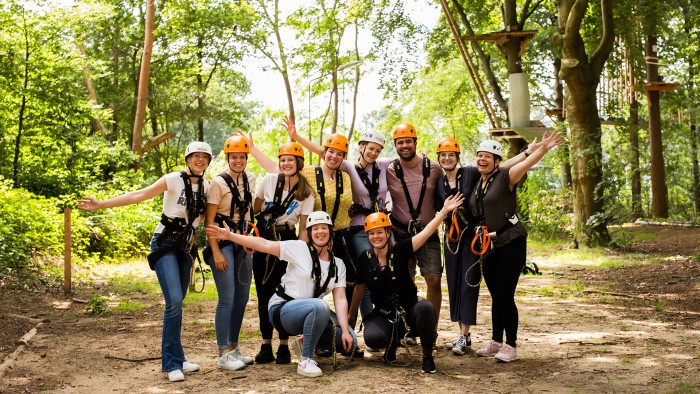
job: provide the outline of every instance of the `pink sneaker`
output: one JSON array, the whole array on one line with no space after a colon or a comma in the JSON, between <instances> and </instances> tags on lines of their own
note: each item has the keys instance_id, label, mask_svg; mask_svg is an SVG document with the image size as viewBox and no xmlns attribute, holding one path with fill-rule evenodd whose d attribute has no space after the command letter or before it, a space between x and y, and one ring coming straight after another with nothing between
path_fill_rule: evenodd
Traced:
<instances>
[{"instance_id":1,"label":"pink sneaker","mask_svg":"<svg viewBox=\"0 0 700 394\"><path fill-rule=\"evenodd\" d=\"M507 344L505 344L495 356L495 358L501 361L505 362L509 362L513 361L517 359L517 353L515 348Z\"/></svg>"},{"instance_id":2,"label":"pink sneaker","mask_svg":"<svg viewBox=\"0 0 700 394\"><path fill-rule=\"evenodd\" d=\"M495 356L501 350L502 346L501 344L493 340L490 340L475 352L478 356L487 357Z\"/></svg>"}]
</instances>

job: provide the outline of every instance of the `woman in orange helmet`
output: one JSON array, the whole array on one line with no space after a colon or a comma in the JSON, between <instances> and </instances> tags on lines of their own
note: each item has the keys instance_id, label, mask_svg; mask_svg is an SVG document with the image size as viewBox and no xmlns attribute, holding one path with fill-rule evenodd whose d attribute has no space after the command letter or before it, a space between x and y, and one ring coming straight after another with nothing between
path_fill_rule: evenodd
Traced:
<instances>
[{"instance_id":1,"label":"woman in orange helmet","mask_svg":"<svg viewBox=\"0 0 700 394\"><path fill-rule=\"evenodd\" d=\"M212 272L218 295L218 301L215 316L215 328L218 350L217 369L240 370L253 363L253 358L244 354L238 345L239 334L249 296L252 273L252 255L247 254L242 246L229 241L209 241L204 253L205 260L212 268ZM223 149L228 165L227 170L213 178L207 196L206 223L223 227L224 223L236 233L243 234L248 233L248 223L252 220L253 206L252 196L255 191L255 175L246 169L248 156L250 149L246 139L235 134L227 139Z\"/></svg>"},{"instance_id":2,"label":"woman in orange helmet","mask_svg":"<svg viewBox=\"0 0 700 394\"><path fill-rule=\"evenodd\" d=\"M304 168L304 150L297 142L286 142L279 149L277 171L269 173L262 179L256 193L254 209L257 219L257 226L261 237L271 241L282 241L298 239L308 241L306 232L301 231L297 237L295 227L298 222L305 223L308 215L313 212L314 191L300 171ZM258 300L258 313L263 341L260 352L255 357L255 363L268 363L274 361L279 364L287 364L291 362L291 355L288 345L288 334L279 332L280 342L276 356L273 355L271 343L273 327L268 318L268 304L287 269L287 262L271 254L256 252L254 256L253 270ZM250 139L251 151L254 155L256 151Z\"/></svg>"},{"instance_id":3,"label":"woman in orange helmet","mask_svg":"<svg viewBox=\"0 0 700 394\"><path fill-rule=\"evenodd\" d=\"M391 221L384 212L373 213L366 218L364 227L370 241L372 248L363 253L358 262L358 274L355 294L352 300L349 315L356 313L365 288L369 288L374 309L365 319L364 338L367 346L378 349L385 348L384 358L386 362L393 363L396 359L396 350L401 339L410 336L420 336L423 353L422 372L427 373L435 373L436 369L432 354L433 344L437 335L436 328L436 315L433 304L417 297L417 288L409 271L408 261L415 257L415 253L430 237L449 213L461 205L464 199L462 195L458 193L447 198L442 208L435 216L420 232L395 244L391 240Z\"/></svg>"}]
</instances>

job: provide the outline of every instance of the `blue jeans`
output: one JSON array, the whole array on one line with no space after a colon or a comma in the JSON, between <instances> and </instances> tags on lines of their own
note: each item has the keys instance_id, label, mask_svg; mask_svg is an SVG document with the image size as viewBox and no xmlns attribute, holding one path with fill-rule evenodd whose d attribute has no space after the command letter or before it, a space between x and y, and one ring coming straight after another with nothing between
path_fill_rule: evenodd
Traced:
<instances>
[{"instance_id":1,"label":"blue jeans","mask_svg":"<svg viewBox=\"0 0 700 394\"><path fill-rule=\"evenodd\" d=\"M237 346L244 313L249 297L252 274L252 255L246 254L242 247L229 243L220 249L227 262L226 271L222 272L215 265L212 257L208 263L211 267L218 294L218 301L215 316L215 326L218 349L227 349L229 345Z\"/></svg>"},{"instance_id":2,"label":"blue jeans","mask_svg":"<svg viewBox=\"0 0 700 394\"><path fill-rule=\"evenodd\" d=\"M277 304L271 307L269 311L269 318L272 323L275 311L281 307L280 315L280 319L285 331L291 335L296 335L303 334L302 353L303 358L314 359L314 350L319 342L330 344L330 337L333 333L328 328L330 323L329 319L333 318L337 326L337 318L328 305L324 300L316 298L293 300L283 304ZM338 325L335 335L336 349L342 349L342 331ZM353 338L353 349L357 344L357 337L352 327L347 327Z\"/></svg>"},{"instance_id":3,"label":"blue jeans","mask_svg":"<svg viewBox=\"0 0 700 394\"><path fill-rule=\"evenodd\" d=\"M165 249L170 250L157 260L155 267L156 274L165 300L165 306L162 333L162 371L166 372L181 369L185 359L184 352L181 342L182 310L183 301L188 289L190 277L190 270L192 263L188 258L182 262L178 262L177 253L178 248L182 252L182 243L166 240L162 242L159 247L156 243L157 234L151 239L151 251L154 252Z\"/></svg>"},{"instance_id":4,"label":"blue jeans","mask_svg":"<svg viewBox=\"0 0 700 394\"><path fill-rule=\"evenodd\" d=\"M361 230L351 236L349 240L349 248L354 262L357 266L361 254L367 250L372 248L371 244L365 231ZM373 306L368 288L365 288L364 294L359 306L359 310L363 319L363 320L372 312ZM352 300L348 299L349 304Z\"/></svg>"}]
</instances>

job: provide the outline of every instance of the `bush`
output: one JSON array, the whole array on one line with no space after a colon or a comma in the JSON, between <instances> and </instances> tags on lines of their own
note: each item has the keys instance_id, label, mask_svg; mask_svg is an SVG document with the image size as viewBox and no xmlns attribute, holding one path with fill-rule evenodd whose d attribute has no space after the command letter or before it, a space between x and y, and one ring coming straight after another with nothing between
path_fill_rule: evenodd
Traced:
<instances>
[{"instance_id":1,"label":"bush","mask_svg":"<svg viewBox=\"0 0 700 394\"><path fill-rule=\"evenodd\" d=\"M9 272L16 271L34 270L38 268L43 258L62 254L64 246L63 239L63 216L58 207L57 199L38 196L23 189L12 189L8 183L0 177L0 215L3 219L3 224L0 228L0 276L5 277Z\"/></svg>"}]
</instances>

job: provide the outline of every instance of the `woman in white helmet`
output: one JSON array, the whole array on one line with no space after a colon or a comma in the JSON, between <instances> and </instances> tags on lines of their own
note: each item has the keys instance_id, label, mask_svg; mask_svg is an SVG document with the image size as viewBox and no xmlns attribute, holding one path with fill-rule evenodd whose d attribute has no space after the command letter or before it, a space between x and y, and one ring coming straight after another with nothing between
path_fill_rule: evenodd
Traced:
<instances>
[{"instance_id":1,"label":"woman in white helmet","mask_svg":"<svg viewBox=\"0 0 700 394\"><path fill-rule=\"evenodd\" d=\"M187 146L185 153L186 170L166 174L148 187L102 201L89 197L79 200L78 209L94 210L135 204L163 194L163 213L151 241L151 253L148 257L149 265L156 273L165 301L165 305L162 336L162 371L167 373L169 381L183 381L185 373L197 371L199 366L186 360L181 342L182 304L189 285L192 260L190 253L194 244L195 230L200 220L204 217L208 184L203 175L212 158L212 150L208 143L196 141Z\"/></svg>"},{"instance_id":2,"label":"woman in white helmet","mask_svg":"<svg viewBox=\"0 0 700 394\"><path fill-rule=\"evenodd\" d=\"M312 377L322 376L322 372L313 358L316 346L320 343L324 346L332 345L334 339L337 347L350 354L356 346L356 336L347 319L348 305L345 295L346 273L345 266L342 260L333 256L332 250L333 224L329 215L322 211L314 211L307 217L306 228L309 243L299 240L273 241L231 233L225 224L224 228L212 225L207 227L208 238L227 240L257 251L270 254L288 262L286 272L283 276L275 294L269 302L268 316L270 321L277 329L292 335L300 335L291 344L299 359L297 373L303 376ZM323 297L331 291L333 295L335 312L332 312ZM334 333L332 327L337 327Z\"/></svg>"},{"instance_id":3,"label":"woman in white helmet","mask_svg":"<svg viewBox=\"0 0 700 394\"><path fill-rule=\"evenodd\" d=\"M469 209L477 225L475 242L472 248L472 252L480 255L484 278L492 299L492 338L475 353L480 356L495 356L499 361L508 362L517 360L516 346L518 323L518 312L514 297L518 280L526 261L526 240L527 232L517 216L516 186L529 169L541 160L544 155L561 141L561 134L557 132L549 136L544 135L541 144L522 161L509 168L499 168L503 153L500 143L491 140L483 141L477 149L476 165L481 177L469 198ZM503 343L505 331L505 345Z\"/></svg>"},{"instance_id":4,"label":"woman in white helmet","mask_svg":"<svg viewBox=\"0 0 700 394\"><path fill-rule=\"evenodd\" d=\"M374 131L362 132L358 143L359 153L357 161L343 160L340 169L348 174L352 188L352 205L348 213L350 220L345 237L348 241L349 250L353 265L349 264L347 294L348 300L352 299L356 271L349 269L354 268L361 254L372 246L363 230L365 218L369 215L376 212L386 212L385 204L387 200L388 188L386 179L387 169L393 158L379 158L385 144L385 140L381 133ZM287 117L284 124L290 137L312 152L324 157L325 149L319 145L298 134L292 120ZM359 311L364 318L373 310L368 290L363 296ZM355 325L356 316L350 316L351 326Z\"/></svg>"}]
</instances>

